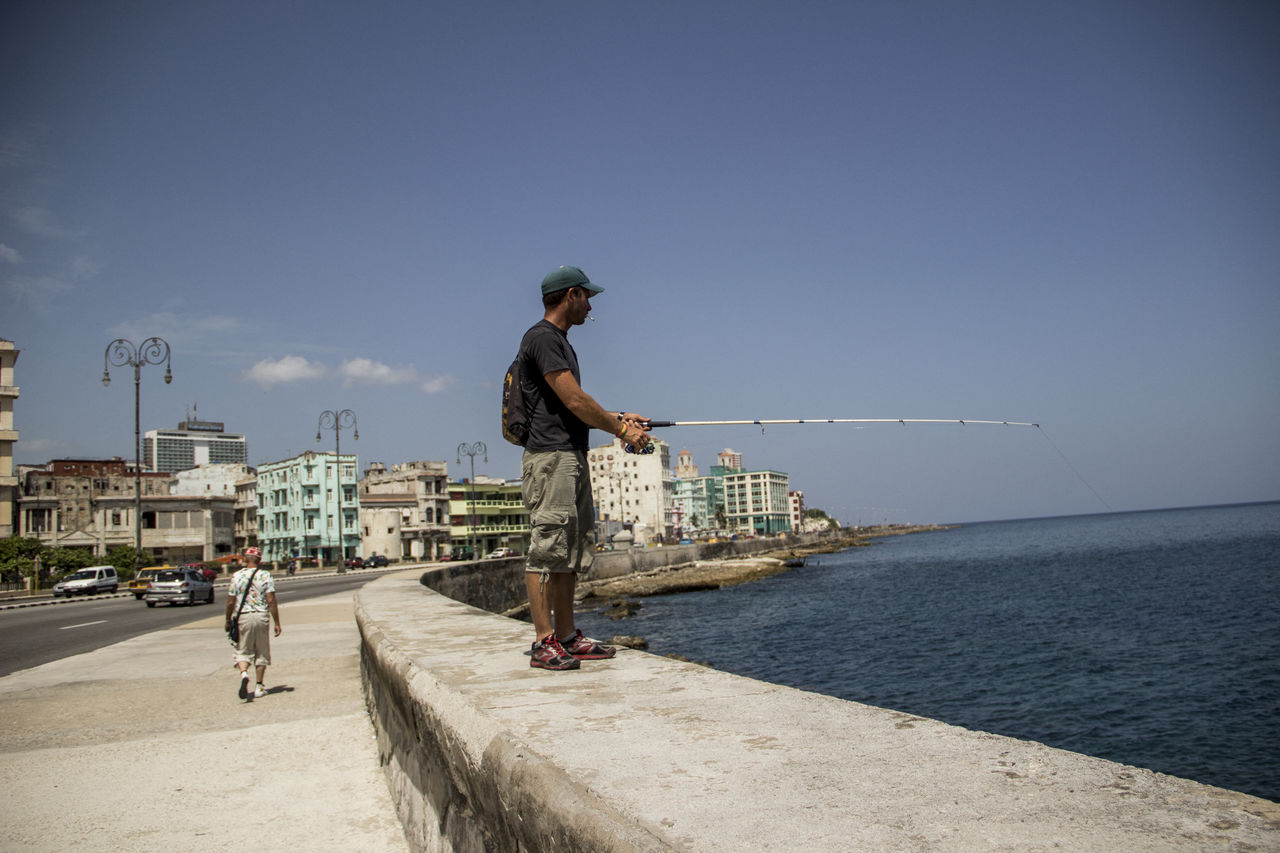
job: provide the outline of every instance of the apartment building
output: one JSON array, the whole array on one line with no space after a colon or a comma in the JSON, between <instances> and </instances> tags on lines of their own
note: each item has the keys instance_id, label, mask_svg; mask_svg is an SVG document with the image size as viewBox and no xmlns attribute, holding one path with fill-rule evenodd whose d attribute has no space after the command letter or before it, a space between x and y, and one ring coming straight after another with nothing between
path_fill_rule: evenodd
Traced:
<instances>
[{"instance_id":1,"label":"apartment building","mask_svg":"<svg viewBox=\"0 0 1280 853\"><path fill-rule=\"evenodd\" d=\"M524 505L520 482L482 476L478 476L472 481L465 480L449 484L450 552L469 551L474 542L474 557L481 557L500 547L512 548L521 554L527 553L529 540L529 521Z\"/></svg>"},{"instance_id":2,"label":"apartment building","mask_svg":"<svg viewBox=\"0 0 1280 853\"><path fill-rule=\"evenodd\" d=\"M652 440L655 451L651 454L626 454L622 441L616 438L611 443L588 450L587 459L596 514L597 525L612 532L611 525L627 525L632 529L636 543L673 541L675 537L673 480L670 469L670 445L659 439Z\"/></svg>"},{"instance_id":3,"label":"apartment building","mask_svg":"<svg viewBox=\"0 0 1280 853\"><path fill-rule=\"evenodd\" d=\"M259 547L257 528L257 470L249 467L247 475L235 482L235 497L233 527L235 547L235 553L242 554L247 547Z\"/></svg>"},{"instance_id":4,"label":"apartment building","mask_svg":"<svg viewBox=\"0 0 1280 853\"><path fill-rule=\"evenodd\" d=\"M793 490L788 493L789 512L791 521L791 530L794 532L799 532L803 529L805 508L803 491L797 490Z\"/></svg>"},{"instance_id":5,"label":"apartment building","mask_svg":"<svg viewBox=\"0 0 1280 853\"><path fill-rule=\"evenodd\" d=\"M13 469L13 447L20 437L14 422L14 405L20 391L15 379L15 366L20 352L10 340L0 339L0 538L6 538L13 535L17 527L15 519L19 504L19 481Z\"/></svg>"},{"instance_id":6,"label":"apartment building","mask_svg":"<svg viewBox=\"0 0 1280 853\"><path fill-rule=\"evenodd\" d=\"M768 535L786 531L791 528L788 474L769 470L742 470L735 473L724 474L724 486L726 515L731 529L763 535Z\"/></svg>"},{"instance_id":7,"label":"apartment building","mask_svg":"<svg viewBox=\"0 0 1280 853\"><path fill-rule=\"evenodd\" d=\"M155 471L177 472L213 463L248 463L247 444L244 435L226 433L224 423L188 418L172 430L155 429L144 432L142 449L144 470Z\"/></svg>"},{"instance_id":8,"label":"apartment building","mask_svg":"<svg viewBox=\"0 0 1280 853\"><path fill-rule=\"evenodd\" d=\"M19 536L35 538L51 547L82 548L104 557L114 546L134 545L136 533L135 471L119 457L108 459L54 459L44 466L25 469L19 511ZM232 552L234 545L232 528L234 495L172 495L172 477L166 473L141 473L141 545L158 560L174 564L212 560Z\"/></svg>"},{"instance_id":9,"label":"apartment building","mask_svg":"<svg viewBox=\"0 0 1280 853\"><path fill-rule=\"evenodd\" d=\"M406 560L438 560L447 553L451 536L450 511L450 490L446 461L412 461L392 465L389 469L381 463L372 463L360 481L362 548L363 555L379 554Z\"/></svg>"},{"instance_id":10,"label":"apartment building","mask_svg":"<svg viewBox=\"0 0 1280 853\"><path fill-rule=\"evenodd\" d=\"M258 540L265 561L280 561L299 556L315 557L331 565L357 555L360 547L359 504L356 454L343 454L339 460L333 453L308 451L295 457L261 465L258 471L256 520Z\"/></svg>"}]
</instances>

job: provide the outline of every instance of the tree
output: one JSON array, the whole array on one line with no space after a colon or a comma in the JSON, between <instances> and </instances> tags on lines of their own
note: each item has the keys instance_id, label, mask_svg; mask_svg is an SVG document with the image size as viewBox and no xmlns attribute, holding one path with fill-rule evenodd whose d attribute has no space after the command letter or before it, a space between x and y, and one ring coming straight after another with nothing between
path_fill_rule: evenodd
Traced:
<instances>
[{"instance_id":1,"label":"tree","mask_svg":"<svg viewBox=\"0 0 1280 853\"><path fill-rule=\"evenodd\" d=\"M717 505L715 512L715 517L718 529L723 530L727 528L727 517L724 505Z\"/></svg>"},{"instance_id":2,"label":"tree","mask_svg":"<svg viewBox=\"0 0 1280 853\"><path fill-rule=\"evenodd\" d=\"M136 566L150 566L156 563L154 556L149 551L143 550L141 554L141 562L135 562L136 551L133 545L120 545L111 549L106 558L106 562L116 567L119 578L126 581L134 577Z\"/></svg>"}]
</instances>

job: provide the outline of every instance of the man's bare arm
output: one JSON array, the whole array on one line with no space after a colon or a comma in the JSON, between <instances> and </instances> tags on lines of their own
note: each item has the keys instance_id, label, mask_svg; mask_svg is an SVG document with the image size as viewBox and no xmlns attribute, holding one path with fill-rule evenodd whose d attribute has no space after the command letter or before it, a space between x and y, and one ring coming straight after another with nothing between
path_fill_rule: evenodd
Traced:
<instances>
[{"instance_id":1,"label":"man's bare arm","mask_svg":"<svg viewBox=\"0 0 1280 853\"><path fill-rule=\"evenodd\" d=\"M551 388L570 411L587 425L617 436L623 424L619 421L619 413L606 411L588 394L582 389L570 370L566 369L549 373L544 377ZM647 438L643 434L645 427L638 421L647 420L633 413L625 413L629 415L626 421L628 435L638 435L647 442Z\"/></svg>"}]
</instances>

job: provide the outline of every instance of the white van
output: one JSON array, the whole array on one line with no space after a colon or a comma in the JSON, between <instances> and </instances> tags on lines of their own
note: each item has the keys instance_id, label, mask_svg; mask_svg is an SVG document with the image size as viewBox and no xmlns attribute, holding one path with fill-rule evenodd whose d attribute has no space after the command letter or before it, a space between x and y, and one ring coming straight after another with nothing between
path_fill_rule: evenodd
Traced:
<instances>
[{"instance_id":1,"label":"white van","mask_svg":"<svg viewBox=\"0 0 1280 853\"><path fill-rule=\"evenodd\" d=\"M118 577L115 567L107 565L89 567L79 570L63 579L53 587L53 597L65 596L69 598L74 595L81 594L87 595L102 592L116 592L118 588Z\"/></svg>"}]
</instances>

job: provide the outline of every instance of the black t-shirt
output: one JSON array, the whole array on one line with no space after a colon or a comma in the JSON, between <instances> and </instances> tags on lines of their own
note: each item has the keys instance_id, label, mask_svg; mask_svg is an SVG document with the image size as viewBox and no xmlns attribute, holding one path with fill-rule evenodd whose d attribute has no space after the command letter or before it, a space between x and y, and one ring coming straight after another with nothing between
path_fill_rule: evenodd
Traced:
<instances>
[{"instance_id":1,"label":"black t-shirt","mask_svg":"<svg viewBox=\"0 0 1280 853\"><path fill-rule=\"evenodd\" d=\"M521 342L519 353L521 364L522 388L530 418L530 433L525 450L536 452L559 450L587 450L590 427L570 411L546 382L544 375L568 368L580 386L581 378L577 357L564 331L545 319L527 331Z\"/></svg>"}]
</instances>

